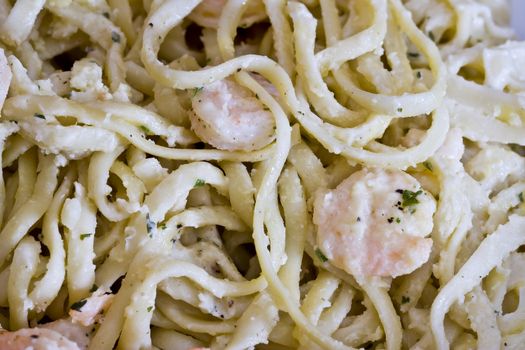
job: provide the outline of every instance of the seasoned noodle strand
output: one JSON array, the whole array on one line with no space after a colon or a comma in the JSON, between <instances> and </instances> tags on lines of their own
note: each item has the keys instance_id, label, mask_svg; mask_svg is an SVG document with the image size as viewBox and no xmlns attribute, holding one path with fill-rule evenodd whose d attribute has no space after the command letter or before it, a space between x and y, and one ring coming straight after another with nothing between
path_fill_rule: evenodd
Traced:
<instances>
[{"instance_id":1,"label":"seasoned noodle strand","mask_svg":"<svg viewBox=\"0 0 525 350\"><path fill-rule=\"evenodd\" d=\"M100 350L123 349L227 350L358 349L521 349L525 339L525 261L523 228L525 224L525 46L509 27L509 6L506 0L184 0L48 0L0 0L0 319L0 348Z\"/></svg>"}]
</instances>

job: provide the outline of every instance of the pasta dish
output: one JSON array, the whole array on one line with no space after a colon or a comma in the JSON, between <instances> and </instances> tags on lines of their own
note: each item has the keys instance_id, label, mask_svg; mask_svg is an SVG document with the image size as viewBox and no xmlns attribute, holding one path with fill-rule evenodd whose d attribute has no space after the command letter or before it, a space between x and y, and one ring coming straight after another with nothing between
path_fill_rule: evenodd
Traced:
<instances>
[{"instance_id":1,"label":"pasta dish","mask_svg":"<svg viewBox=\"0 0 525 350\"><path fill-rule=\"evenodd\" d=\"M318 349L524 349L525 335L525 47L509 26L509 4L503 0L0 0L0 256L0 350L38 349L161 349L165 350Z\"/></svg>"}]
</instances>

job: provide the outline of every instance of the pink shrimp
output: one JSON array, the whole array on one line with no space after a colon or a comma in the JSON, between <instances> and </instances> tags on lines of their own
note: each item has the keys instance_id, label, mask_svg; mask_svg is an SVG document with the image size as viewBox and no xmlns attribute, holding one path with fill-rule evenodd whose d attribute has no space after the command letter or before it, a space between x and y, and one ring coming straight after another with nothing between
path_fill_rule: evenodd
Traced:
<instances>
[{"instance_id":1,"label":"pink shrimp","mask_svg":"<svg viewBox=\"0 0 525 350\"><path fill-rule=\"evenodd\" d=\"M100 320L102 316L101 313L107 309L111 303L114 295L105 292L101 289L99 289L93 293L91 297L85 299L85 304L78 310L74 309L70 309L69 314L73 322L81 324L85 326L91 325Z\"/></svg>"},{"instance_id":2,"label":"pink shrimp","mask_svg":"<svg viewBox=\"0 0 525 350\"><path fill-rule=\"evenodd\" d=\"M196 92L192 100L193 112L190 116L192 128L199 138L219 149L232 151L239 150L249 151L259 149L274 141L274 128L275 124L273 116L256 97L247 89L230 79L225 79L212 83Z\"/></svg>"},{"instance_id":3,"label":"pink shrimp","mask_svg":"<svg viewBox=\"0 0 525 350\"><path fill-rule=\"evenodd\" d=\"M421 188L417 180L406 173L398 170L364 169L353 174L345 180L335 189L318 195L314 204L314 222L317 226L317 242L320 250L319 255L327 257L331 263L353 275L359 280L372 276L389 276L394 277L411 272L428 260L433 240L424 237L431 232L433 225L432 217L436 207L434 198L427 192Z\"/></svg>"},{"instance_id":4,"label":"pink shrimp","mask_svg":"<svg viewBox=\"0 0 525 350\"><path fill-rule=\"evenodd\" d=\"M59 320L46 324L40 327L21 329L15 332L2 331L0 334L0 350L24 350L28 349L39 350L49 349L58 350L77 350L86 349L89 341L89 335L90 327L74 324L67 320Z\"/></svg>"},{"instance_id":5,"label":"pink shrimp","mask_svg":"<svg viewBox=\"0 0 525 350\"><path fill-rule=\"evenodd\" d=\"M93 293L91 297L79 302L69 311L70 317L61 319L32 328L21 329L13 332L5 331L0 331L0 350L23 350L27 349L40 350L45 350L49 349L58 350L78 350L87 349L92 335L95 328L95 323L100 322L101 318L100 313L107 309L114 295L104 293L104 290L99 289Z\"/></svg>"}]
</instances>

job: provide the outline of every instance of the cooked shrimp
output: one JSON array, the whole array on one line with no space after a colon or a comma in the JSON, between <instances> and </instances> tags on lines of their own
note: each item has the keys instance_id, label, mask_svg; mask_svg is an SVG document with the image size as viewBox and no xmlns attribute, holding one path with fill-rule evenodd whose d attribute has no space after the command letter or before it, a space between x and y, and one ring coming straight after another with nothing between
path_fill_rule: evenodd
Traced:
<instances>
[{"instance_id":1,"label":"cooked shrimp","mask_svg":"<svg viewBox=\"0 0 525 350\"><path fill-rule=\"evenodd\" d=\"M4 331L0 333L0 350L24 350L28 349L39 350L49 349L58 350L77 350L86 349L89 341L90 327L74 324L69 320L59 320L46 324L41 327L21 329L15 332Z\"/></svg>"},{"instance_id":2,"label":"cooked shrimp","mask_svg":"<svg viewBox=\"0 0 525 350\"><path fill-rule=\"evenodd\" d=\"M39 327L22 329L14 332L4 331L0 331L0 350L16 350L29 349L38 350L42 349L65 350L78 350L87 349L90 340L95 328L94 324L100 321L101 316L100 313L107 309L114 295L104 293L100 288L91 295L92 296L73 305L69 313L71 317L40 325Z\"/></svg>"},{"instance_id":3,"label":"cooked shrimp","mask_svg":"<svg viewBox=\"0 0 525 350\"><path fill-rule=\"evenodd\" d=\"M221 14L227 0L204 0L193 10L189 17L191 19L201 26L211 28L217 28ZM261 0L250 0L240 22L240 27L247 27L266 18L266 13L263 4Z\"/></svg>"},{"instance_id":4,"label":"cooked shrimp","mask_svg":"<svg viewBox=\"0 0 525 350\"><path fill-rule=\"evenodd\" d=\"M190 116L192 129L203 141L219 149L232 151L239 150L249 151L259 149L271 143L275 137L274 132L275 121L271 113L248 89L229 79L224 79L213 83L196 91L192 99L193 112Z\"/></svg>"},{"instance_id":5,"label":"cooked shrimp","mask_svg":"<svg viewBox=\"0 0 525 350\"><path fill-rule=\"evenodd\" d=\"M436 208L435 200L429 193L422 189L416 179L404 172L398 170L364 169L353 174L345 180L335 189L318 195L314 204L314 222L317 226L317 241L320 251L316 252L322 257L326 256L333 265L343 269L354 276L358 281L371 276L389 276L394 277L411 272L428 260L433 240L424 237L430 233L433 227L433 214Z\"/></svg>"},{"instance_id":6,"label":"cooked shrimp","mask_svg":"<svg viewBox=\"0 0 525 350\"><path fill-rule=\"evenodd\" d=\"M77 309L70 309L69 313L74 323L79 323L85 326L91 325L100 320L102 316L101 313L107 309L111 303L114 295L105 292L101 289L99 289L93 293L91 297L87 298L82 306Z\"/></svg>"},{"instance_id":7,"label":"cooked shrimp","mask_svg":"<svg viewBox=\"0 0 525 350\"><path fill-rule=\"evenodd\" d=\"M12 74L5 55L3 49L0 48L0 111L1 111L4 101L7 95L12 77Z\"/></svg>"}]
</instances>

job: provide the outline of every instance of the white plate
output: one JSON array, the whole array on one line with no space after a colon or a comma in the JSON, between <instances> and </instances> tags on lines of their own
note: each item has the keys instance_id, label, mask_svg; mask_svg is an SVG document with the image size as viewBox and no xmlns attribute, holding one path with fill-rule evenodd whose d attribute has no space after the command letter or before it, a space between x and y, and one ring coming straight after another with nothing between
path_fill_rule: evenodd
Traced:
<instances>
[{"instance_id":1,"label":"white plate","mask_svg":"<svg viewBox=\"0 0 525 350\"><path fill-rule=\"evenodd\" d=\"M511 22L513 27L516 31L519 38L525 41L525 0L511 0Z\"/></svg>"}]
</instances>

